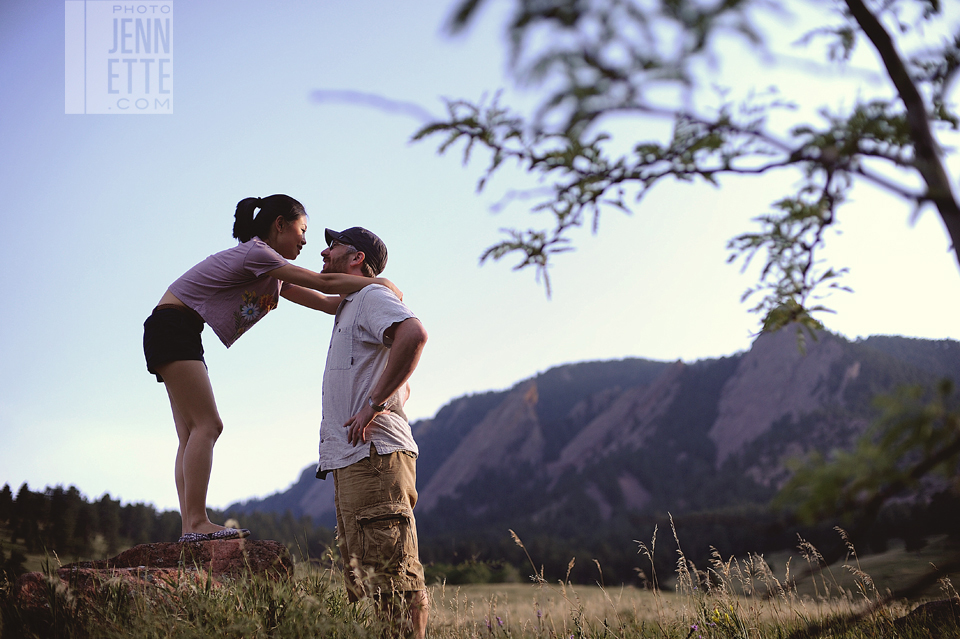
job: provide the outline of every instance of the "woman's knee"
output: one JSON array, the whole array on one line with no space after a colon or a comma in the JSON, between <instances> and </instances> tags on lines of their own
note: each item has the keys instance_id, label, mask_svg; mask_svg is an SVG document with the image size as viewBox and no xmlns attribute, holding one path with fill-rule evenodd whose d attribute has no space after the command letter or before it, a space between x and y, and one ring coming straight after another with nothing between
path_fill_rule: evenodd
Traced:
<instances>
[{"instance_id":1,"label":"woman's knee","mask_svg":"<svg viewBox=\"0 0 960 639\"><path fill-rule=\"evenodd\" d=\"M185 433L182 433L187 441L195 439L199 440L202 439L214 442L218 439L223 430L223 424L219 416L203 419L193 420L186 423ZM185 439L181 435L181 440Z\"/></svg>"},{"instance_id":2,"label":"woman's knee","mask_svg":"<svg viewBox=\"0 0 960 639\"><path fill-rule=\"evenodd\" d=\"M203 434L213 440L216 441L222 433L223 429L223 424L218 415L217 417L206 420L201 424L198 425Z\"/></svg>"}]
</instances>

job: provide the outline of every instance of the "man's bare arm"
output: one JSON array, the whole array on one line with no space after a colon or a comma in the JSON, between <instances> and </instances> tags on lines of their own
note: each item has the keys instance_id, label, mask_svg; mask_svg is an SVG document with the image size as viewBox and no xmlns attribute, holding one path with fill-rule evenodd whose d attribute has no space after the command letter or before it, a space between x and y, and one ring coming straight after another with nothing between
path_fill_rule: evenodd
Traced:
<instances>
[{"instance_id":1,"label":"man's bare arm","mask_svg":"<svg viewBox=\"0 0 960 639\"><path fill-rule=\"evenodd\" d=\"M392 333L393 342L386 367L373 389L369 398L375 405L384 402L406 383L416 368L428 337L427 333L418 319L410 318L390 327L385 335L389 339ZM368 431L377 411L365 401L364 407L344 425L348 430L347 439L354 446L368 441Z\"/></svg>"}]
</instances>

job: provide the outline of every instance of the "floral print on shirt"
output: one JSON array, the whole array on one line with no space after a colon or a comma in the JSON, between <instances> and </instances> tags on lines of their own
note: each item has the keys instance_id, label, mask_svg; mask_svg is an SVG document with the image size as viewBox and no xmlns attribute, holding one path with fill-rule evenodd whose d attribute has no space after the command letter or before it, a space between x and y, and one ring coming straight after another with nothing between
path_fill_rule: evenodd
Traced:
<instances>
[{"instance_id":1,"label":"floral print on shirt","mask_svg":"<svg viewBox=\"0 0 960 639\"><path fill-rule=\"evenodd\" d=\"M258 321L263 316L271 310L277 307L278 301L275 296L265 295L258 296L256 292L252 291L244 291L242 295L241 306L239 310L234 313L235 327L236 331L233 338L234 340L238 338Z\"/></svg>"}]
</instances>

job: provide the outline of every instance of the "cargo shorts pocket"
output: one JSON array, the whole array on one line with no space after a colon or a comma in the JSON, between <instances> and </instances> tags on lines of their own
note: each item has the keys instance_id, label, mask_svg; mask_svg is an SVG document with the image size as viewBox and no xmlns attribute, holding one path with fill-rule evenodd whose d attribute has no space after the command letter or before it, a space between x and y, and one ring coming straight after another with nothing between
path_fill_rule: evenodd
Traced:
<instances>
[{"instance_id":1,"label":"cargo shorts pocket","mask_svg":"<svg viewBox=\"0 0 960 639\"><path fill-rule=\"evenodd\" d=\"M412 537L410 531L410 526L412 519L412 511L407 504L400 502L383 502L357 510L358 529L360 533L362 554L361 565L373 567L376 572L394 575L403 575L407 568L408 559L412 553Z\"/></svg>"}]
</instances>

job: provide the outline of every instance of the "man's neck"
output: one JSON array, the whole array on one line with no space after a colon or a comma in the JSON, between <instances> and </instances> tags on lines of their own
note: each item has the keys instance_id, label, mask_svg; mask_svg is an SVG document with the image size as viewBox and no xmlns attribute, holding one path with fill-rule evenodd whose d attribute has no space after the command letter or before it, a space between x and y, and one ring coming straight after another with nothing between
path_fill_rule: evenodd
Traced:
<instances>
[{"instance_id":1,"label":"man's neck","mask_svg":"<svg viewBox=\"0 0 960 639\"><path fill-rule=\"evenodd\" d=\"M363 270L359 268L349 267L345 272L345 274L353 275L361 277L368 277L361 271ZM371 277L367 279L372 279Z\"/></svg>"}]
</instances>

